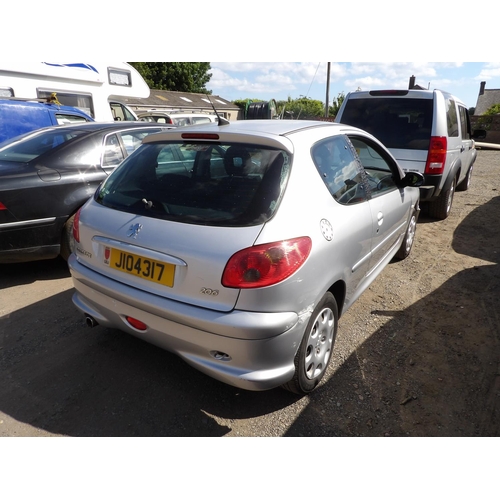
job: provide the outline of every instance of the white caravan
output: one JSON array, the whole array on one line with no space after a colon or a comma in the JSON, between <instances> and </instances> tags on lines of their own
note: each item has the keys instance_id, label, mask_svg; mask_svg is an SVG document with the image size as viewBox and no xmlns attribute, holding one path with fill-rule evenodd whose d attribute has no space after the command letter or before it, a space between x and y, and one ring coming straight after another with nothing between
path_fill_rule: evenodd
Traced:
<instances>
[{"instance_id":1,"label":"white caravan","mask_svg":"<svg viewBox=\"0 0 500 500\"><path fill-rule=\"evenodd\" d=\"M131 98L149 98L150 90L145 81L135 68L125 62L113 63L79 63L21 62L19 63L0 63L0 97L14 97L28 99L49 99L54 92L56 100L61 104L75 107L80 109L98 121L129 120L137 120L135 113L123 102Z\"/></svg>"}]
</instances>

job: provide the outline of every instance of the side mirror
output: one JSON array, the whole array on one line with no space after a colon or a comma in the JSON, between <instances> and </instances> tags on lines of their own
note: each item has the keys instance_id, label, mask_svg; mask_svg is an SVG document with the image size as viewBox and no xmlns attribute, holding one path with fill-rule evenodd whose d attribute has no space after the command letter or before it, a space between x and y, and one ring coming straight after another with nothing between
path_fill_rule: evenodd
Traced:
<instances>
[{"instance_id":1,"label":"side mirror","mask_svg":"<svg viewBox=\"0 0 500 500\"><path fill-rule=\"evenodd\" d=\"M474 130L472 134L472 139L476 140L480 140L486 138L486 130L478 129L476 130Z\"/></svg>"},{"instance_id":2,"label":"side mirror","mask_svg":"<svg viewBox=\"0 0 500 500\"><path fill-rule=\"evenodd\" d=\"M411 171L413 172L407 172L403 179L400 181L399 186L402 187L419 187L423 185L425 181L424 175L419 172L415 172Z\"/></svg>"}]
</instances>

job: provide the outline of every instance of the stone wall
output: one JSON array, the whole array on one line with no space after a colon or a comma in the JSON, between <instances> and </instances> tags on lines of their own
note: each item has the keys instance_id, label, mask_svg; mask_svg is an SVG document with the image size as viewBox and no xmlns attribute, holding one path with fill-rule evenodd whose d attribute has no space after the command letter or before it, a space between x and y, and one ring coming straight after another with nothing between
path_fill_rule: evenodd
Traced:
<instances>
[{"instance_id":1,"label":"stone wall","mask_svg":"<svg viewBox=\"0 0 500 500\"><path fill-rule=\"evenodd\" d=\"M486 138L479 141L482 142L500 144L500 113L495 115L489 115L471 116L471 125L473 130L477 129L481 129L486 130Z\"/></svg>"}]
</instances>

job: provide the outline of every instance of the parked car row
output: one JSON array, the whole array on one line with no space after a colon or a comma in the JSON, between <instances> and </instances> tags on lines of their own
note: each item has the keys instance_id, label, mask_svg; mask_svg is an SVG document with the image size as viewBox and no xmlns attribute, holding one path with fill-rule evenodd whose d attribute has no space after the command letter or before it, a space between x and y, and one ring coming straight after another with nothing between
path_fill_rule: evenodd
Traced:
<instances>
[{"instance_id":1,"label":"parked car row","mask_svg":"<svg viewBox=\"0 0 500 500\"><path fill-rule=\"evenodd\" d=\"M141 121L155 122L159 123L172 124L178 126L183 126L206 123L214 123L218 121L218 118L216 114L202 113L171 113L166 111L156 110L152 110L144 112L138 113L138 119Z\"/></svg>"},{"instance_id":2,"label":"parked car row","mask_svg":"<svg viewBox=\"0 0 500 500\"><path fill-rule=\"evenodd\" d=\"M75 287L73 301L90 326L101 325L122 330L177 354L196 369L225 383L248 390L265 390L280 386L301 396L314 390L328 369L339 319L393 259L404 260L412 250L422 200L428 204L431 215L442 220L449 215L455 190L468 188L476 155L467 110L460 101L446 93L414 90L358 92L347 95L335 123L315 121L265 120L199 123L184 127L169 123L161 113L145 115L142 122L94 123L54 126L32 132L0 145L0 263L66 257Z\"/></svg>"}]
</instances>

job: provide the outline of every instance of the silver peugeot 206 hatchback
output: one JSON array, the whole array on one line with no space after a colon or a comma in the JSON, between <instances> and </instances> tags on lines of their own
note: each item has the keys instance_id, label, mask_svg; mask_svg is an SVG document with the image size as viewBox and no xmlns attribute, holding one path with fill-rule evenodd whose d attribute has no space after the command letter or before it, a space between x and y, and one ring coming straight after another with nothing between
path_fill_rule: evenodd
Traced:
<instances>
[{"instance_id":1,"label":"silver peugeot 206 hatchback","mask_svg":"<svg viewBox=\"0 0 500 500\"><path fill-rule=\"evenodd\" d=\"M334 346L338 320L392 259L404 259L411 252L419 211L419 187L424 178L417 172L404 173L386 148L370 134L347 125L315 121L253 120L180 128L146 137L141 147L114 171L75 217L73 232L76 247L68 262L75 286L73 301L90 326L100 325L124 331L171 351L202 372L225 383L248 390L265 390L280 386L301 395L313 390L325 374Z\"/></svg>"}]
</instances>

